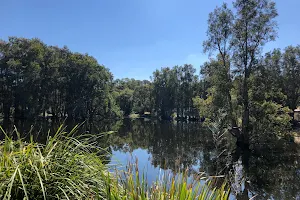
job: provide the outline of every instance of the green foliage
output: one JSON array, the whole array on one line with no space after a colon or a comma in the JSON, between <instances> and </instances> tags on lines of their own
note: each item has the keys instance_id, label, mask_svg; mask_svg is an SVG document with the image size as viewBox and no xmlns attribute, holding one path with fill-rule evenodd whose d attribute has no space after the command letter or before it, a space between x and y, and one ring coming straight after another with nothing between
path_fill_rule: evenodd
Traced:
<instances>
[{"instance_id":1,"label":"green foliage","mask_svg":"<svg viewBox=\"0 0 300 200\"><path fill-rule=\"evenodd\" d=\"M134 91L128 88L124 88L126 89L120 91L116 96L116 103L117 101L119 105L121 110L122 110L124 115L128 116L132 111L133 105L133 93Z\"/></svg>"},{"instance_id":2,"label":"green foliage","mask_svg":"<svg viewBox=\"0 0 300 200\"><path fill-rule=\"evenodd\" d=\"M138 113L143 115L146 112L151 112L152 108L152 100L151 96L152 90L152 85L150 84L143 84L145 85L141 85L135 88L133 96L133 112Z\"/></svg>"},{"instance_id":3,"label":"green foliage","mask_svg":"<svg viewBox=\"0 0 300 200\"><path fill-rule=\"evenodd\" d=\"M207 40L203 44L205 52L213 53L217 52L216 59L212 59L203 65L201 71L207 84L206 93L202 98L195 98L194 101L204 112L206 105L216 115L212 118L217 117L218 110L225 110L232 126L241 126L243 137L245 144L249 144L249 138L257 138L257 136L266 137L275 133L279 136L290 127L290 109L295 109L299 103L299 88L300 83L299 64L299 47L288 47L283 53L278 49L273 50L272 52L266 53L264 57L259 56L262 48L267 42L275 40L277 33L277 24L275 19L278 14L275 5L274 1L256 0L235 0L231 9L224 3L222 7L218 7L209 15L207 35ZM205 101L210 98L212 99L211 104L206 104Z\"/></svg>"},{"instance_id":4,"label":"green foliage","mask_svg":"<svg viewBox=\"0 0 300 200\"><path fill-rule=\"evenodd\" d=\"M97 116L101 118L118 116L118 110L114 102L111 98L110 92L112 89L112 75L107 68L98 64L96 60L90 56L71 52L67 47L61 48L46 45L37 39L29 39L10 37L8 41L0 41L0 81L1 85L0 90L0 106L5 118L13 116L17 118L29 118L41 115L45 116L49 114L55 117L67 117L77 119L85 119Z\"/></svg>"},{"instance_id":5,"label":"green foliage","mask_svg":"<svg viewBox=\"0 0 300 200\"><path fill-rule=\"evenodd\" d=\"M201 73L204 77L207 82L209 82L210 87L208 88L207 89L207 93L206 98L210 99L207 101L211 101L210 105L206 105L209 106L212 113L211 115L213 115L217 113L219 109L221 109L226 108L228 113L232 112L230 108L231 104L230 106L231 97L229 98L231 86L231 81L228 80L228 68L223 66L222 63L221 58L217 58L220 60L212 60L209 62L204 63L204 64L201 68Z\"/></svg>"},{"instance_id":6,"label":"green foliage","mask_svg":"<svg viewBox=\"0 0 300 200\"><path fill-rule=\"evenodd\" d=\"M230 121L232 126L235 126L236 122L233 116L233 110L231 93L232 85L230 63L232 55L232 51L231 50L233 46L231 44L233 37L233 32L234 18L233 11L229 9L226 3L223 3L222 7L217 7L214 11L209 14L207 35L208 39L203 42L204 52L208 52L211 54L216 51L218 52L217 61L211 60L210 63L205 63L200 72L207 77L209 77L214 92L213 97L212 109L214 113L220 109L220 104L223 104L222 109L226 108L228 121Z\"/></svg>"},{"instance_id":7,"label":"green foliage","mask_svg":"<svg viewBox=\"0 0 300 200\"><path fill-rule=\"evenodd\" d=\"M266 54L264 58L257 64L255 70L249 78L249 98L251 102L250 106L250 121L253 128L253 137L259 137L261 141L263 136L265 140L266 139L271 137L282 136L290 127L290 123L291 119L290 115L291 111L288 107L284 107L287 97L284 93L283 83L284 79L284 75L282 73L282 56L281 51L277 49L272 52Z\"/></svg>"},{"instance_id":8,"label":"green foliage","mask_svg":"<svg viewBox=\"0 0 300 200\"><path fill-rule=\"evenodd\" d=\"M285 51L283 57L283 76L284 74L283 81L283 90L287 96L287 104L292 110L296 109L299 104L300 106L300 46L294 47L290 46L285 49Z\"/></svg>"},{"instance_id":9,"label":"green foliage","mask_svg":"<svg viewBox=\"0 0 300 200\"><path fill-rule=\"evenodd\" d=\"M193 98L193 105L198 109L199 113L199 114L201 117L210 118L212 117L213 113L211 109L212 107L212 96L209 96L205 99L203 99L197 96L198 97Z\"/></svg>"},{"instance_id":10,"label":"green foliage","mask_svg":"<svg viewBox=\"0 0 300 200\"><path fill-rule=\"evenodd\" d=\"M195 91L198 85L198 76L195 75L196 69L191 65L186 64L183 66L176 66L172 68L167 67L160 70L156 70L153 74L153 86L154 108L155 110L162 119L170 119L172 114L172 113L176 112L178 116L193 115L194 113L194 109L192 99L198 91Z\"/></svg>"},{"instance_id":11,"label":"green foliage","mask_svg":"<svg viewBox=\"0 0 300 200\"><path fill-rule=\"evenodd\" d=\"M242 91L242 104L243 108L242 125L242 131L245 145L249 145L249 133L252 131L250 127L250 115L249 87L248 83L251 72L252 73L261 49L267 42L275 40L277 36L277 23L275 19L278 14L273 1L265 0L236 0L233 4L236 11L234 24L233 27L233 35L231 43L233 47L233 61L243 78Z\"/></svg>"},{"instance_id":12,"label":"green foliage","mask_svg":"<svg viewBox=\"0 0 300 200\"><path fill-rule=\"evenodd\" d=\"M287 107L293 111L300 103L300 47L289 46L283 51L276 49L261 56L262 48L267 42L275 40L277 33L277 24L275 19L278 14L273 0L234 0L232 8L225 3L221 7L217 7L209 14L207 34L207 39L203 44L204 51L215 57L202 65L201 70L202 80L196 74L196 70L192 65L186 64L182 66L164 67L154 72L151 81L125 78L113 80L113 76L108 69L101 65L90 55L71 52L67 47L61 48L47 45L37 39L28 39L11 37L6 41L0 41L0 116L6 119L11 117L20 118L32 118L37 116L86 120L92 118L113 119L134 114L142 116L147 112L160 118L170 120L176 118L186 120L188 115L197 120L200 116L211 119L217 118L220 110L227 113L226 117L227 123L233 127L240 126L246 143L255 131L254 127L261 127L259 131L271 128L264 125L267 121L271 124L281 124L275 129L280 132L287 127L288 115ZM277 118L284 118L283 122L278 122ZM268 131L273 133L273 128ZM271 111L267 110L272 107Z\"/></svg>"},{"instance_id":13,"label":"green foliage","mask_svg":"<svg viewBox=\"0 0 300 200\"><path fill-rule=\"evenodd\" d=\"M292 118L289 114L291 111L288 107L284 107L281 105L274 102L269 101L265 101L261 103L253 102L251 108L251 112L253 117L251 117L251 123L253 126L253 137L256 137L256 139L261 141L264 140L284 136L289 132L287 131L291 126L290 122Z\"/></svg>"},{"instance_id":14,"label":"green foliage","mask_svg":"<svg viewBox=\"0 0 300 200\"><path fill-rule=\"evenodd\" d=\"M151 99L152 87L151 82L146 80L142 81L133 79L118 79L114 81L114 95L118 104L120 108L123 112L123 115L128 116L132 113L135 113L144 114L144 112L150 112L152 108L152 103Z\"/></svg>"},{"instance_id":15,"label":"green foliage","mask_svg":"<svg viewBox=\"0 0 300 200\"><path fill-rule=\"evenodd\" d=\"M99 157L96 153L96 149L92 147L90 141L68 136L75 134L76 126L68 135L61 126L53 137L49 136L45 145L31 141L27 142L20 138L20 133L15 129L14 133L18 136L18 140L14 140L1 129L5 135L5 139L0 142L0 195L1 199L100 199L105 196L104 185L105 187L104 177L106 173L106 168Z\"/></svg>"}]
</instances>

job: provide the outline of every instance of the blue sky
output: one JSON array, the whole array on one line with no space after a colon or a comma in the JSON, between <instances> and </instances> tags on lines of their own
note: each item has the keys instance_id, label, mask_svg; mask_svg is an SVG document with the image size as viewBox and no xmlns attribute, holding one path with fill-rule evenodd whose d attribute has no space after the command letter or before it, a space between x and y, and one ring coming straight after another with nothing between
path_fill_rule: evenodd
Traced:
<instances>
[{"instance_id":1,"label":"blue sky","mask_svg":"<svg viewBox=\"0 0 300 200\"><path fill-rule=\"evenodd\" d=\"M30 38L36 37L50 45L67 46L73 51L84 53L94 56L99 62L109 68L116 78L122 78L126 77L140 79L149 79L153 71L162 67L178 65L186 63L192 64L198 69L203 62L207 60L207 55L202 53L202 43L206 38L207 21L208 15L216 6L222 4L223 0L103 0L50 0L1 0L1 8L0 17L1 21L0 38L5 40L10 36L14 36ZM277 20L279 24L279 38L274 42L268 44L265 49L282 48L287 46L300 44L300 0L276 0L279 16ZM224 0L231 3L231 0Z\"/></svg>"}]
</instances>

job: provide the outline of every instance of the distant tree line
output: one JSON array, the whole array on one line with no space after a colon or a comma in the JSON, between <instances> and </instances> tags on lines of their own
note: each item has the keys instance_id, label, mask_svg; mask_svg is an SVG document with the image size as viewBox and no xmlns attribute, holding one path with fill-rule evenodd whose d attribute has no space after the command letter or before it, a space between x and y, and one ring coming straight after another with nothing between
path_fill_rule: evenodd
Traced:
<instances>
[{"instance_id":1,"label":"distant tree line","mask_svg":"<svg viewBox=\"0 0 300 200\"><path fill-rule=\"evenodd\" d=\"M186 64L182 66L166 67L161 68L161 70L156 70L151 77L151 81L145 80L141 81L139 80L124 78L126 79L116 79L114 82L114 96L118 105L123 112L124 115L128 115L132 113L145 114L143 113L148 112L155 116L164 119L173 119L177 117L196 115L198 115L198 111L193 103L193 98L200 94L200 88L201 82L196 74L196 70L192 65Z\"/></svg>"},{"instance_id":2,"label":"distant tree line","mask_svg":"<svg viewBox=\"0 0 300 200\"><path fill-rule=\"evenodd\" d=\"M196 74L196 70L192 65L186 64L182 66L164 67L154 72L150 80L120 79L113 80L113 76L107 68L98 64L96 60L90 56L72 52L66 47L60 48L46 45L37 39L28 39L11 37L8 41L1 41L0 45L1 51L0 69L1 93L1 112L3 117L29 118L37 116L67 117L75 119L84 119L93 117L108 118L114 118L133 113L143 114L148 112L163 119L170 119L174 114L179 116L194 115L198 114L209 119L216 117L220 108L226 111L234 108L232 115L234 121L238 120L238 113L242 112L240 107L242 103L242 82L243 78L238 68L230 70L230 76L227 68L223 66L222 56L218 55L216 59L212 59L201 66L200 78ZM282 52L278 48L257 59L250 75L250 99L253 106L264 105L263 103L270 102L293 109L299 105L300 75L299 65L300 61L300 46L295 47L289 46ZM228 92L230 92L231 105L230 105Z\"/></svg>"}]
</instances>

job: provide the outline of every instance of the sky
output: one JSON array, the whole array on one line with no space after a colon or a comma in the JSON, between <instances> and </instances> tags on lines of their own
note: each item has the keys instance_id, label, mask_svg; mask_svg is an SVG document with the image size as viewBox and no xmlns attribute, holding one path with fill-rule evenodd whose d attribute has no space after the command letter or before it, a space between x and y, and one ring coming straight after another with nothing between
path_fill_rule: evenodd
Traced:
<instances>
[{"instance_id":1,"label":"sky","mask_svg":"<svg viewBox=\"0 0 300 200\"><path fill-rule=\"evenodd\" d=\"M30 38L38 38L47 44L62 47L66 45L71 51L89 54L97 59L99 63L105 65L113 73L115 78L123 78L148 79L156 69L163 67L171 67L176 65L191 64L197 69L209 58L203 53L202 44L206 37L208 15L216 6L220 6L224 1L229 3L233 0L84 0L0 0L0 17L1 21L0 38L6 40L11 36ZM300 44L300 0L275 0L279 15L277 19L279 26L279 36L275 42L268 43L264 49L266 51L276 48L284 48L289 45L295 45Z\"/></svg>"}]
</instances>

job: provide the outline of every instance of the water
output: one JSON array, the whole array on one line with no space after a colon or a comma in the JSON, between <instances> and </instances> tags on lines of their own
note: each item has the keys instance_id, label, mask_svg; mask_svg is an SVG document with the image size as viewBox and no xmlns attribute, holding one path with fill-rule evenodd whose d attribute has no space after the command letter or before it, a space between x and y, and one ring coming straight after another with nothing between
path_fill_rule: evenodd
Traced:
<instances>
[{"instance_id":1,"label":"water","mask_svg":"<svg viewBox=\"0 0 300 200\"><path fill-rule=\"evenodd\" d=\"M128 120L123 122L117 133L111 135L111 146L112 152L111 163L118 163L125 166L129 159L137 158L139 163L139 168L147 172L148 182L155 181L162 170L167 170L167 172L176 172L180 169L188 169L189 173L203 171L210 175L225 175L231 185L232 199L248 199L255 196L255 199L300 199L300 157L297 148L288 142L277 145L269 144L270 148L266 143L261 150L246 152L242 152L236 149L234 138L225 148L216 146L213 140L211 132L203 127L198 123L182 123L160 122L138 120L130 121Z\"/></svg>"},{"instance_id":2,"label":"water","mask_svg":"<svg viewBox=\"0 0 300 200\"><path fill-rule=\"evenodd\" d=\"M115 123L95 123L91 124L87 123L81 127L81 132L86 132L97 133L110 130L115 130L116 132L105 137L99 142L99 146L110 146L110 154L107 158L107 163L115 165L120 168L124 167L130 160L138 159L139 169L147 173L147 178L149 183L156 180L161 172L174 173L187 169L190 174L200 172L204 172L208 175L224 175L231 186L231 199L248 199L252 197L256 199L300 199L300 158L299 147L288 141L262 143L262 145L256 145L256 151L244 152L237 148L234 139L230 135L226 135L227 139L226 142L214 142L211 131L203 127L198 123L178 123L143 120L126 120ZM48 129L57 129L52 123L44 122L42 126L37 122L35 127L39 127L40 133L44 132ZM20 128L22 132L29 132L31 122L16 124ZM41 133L39 138L42 142L45 138ZM70 129L75 123L67 125ZM31 132L37 132L36 129Z\"/></svg>"}]
</instances>

